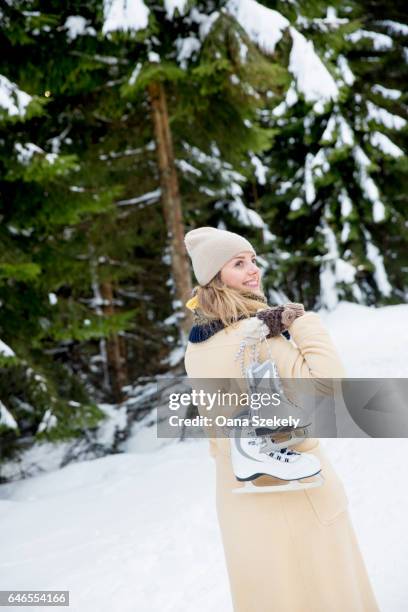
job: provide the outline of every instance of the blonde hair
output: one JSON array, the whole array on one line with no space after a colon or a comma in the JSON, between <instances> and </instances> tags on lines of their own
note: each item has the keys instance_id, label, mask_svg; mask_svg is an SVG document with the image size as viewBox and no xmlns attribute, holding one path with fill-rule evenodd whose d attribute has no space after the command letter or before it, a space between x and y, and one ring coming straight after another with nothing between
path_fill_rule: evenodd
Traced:
<instances>
[{"instance_id":1,"label":"blonde hair","mask_svg":"<svg viewBox=\"0 0 408 612\"><path fill-rule=\"evenodd\" d=\"M225 326L233 324L238 321L241 316L248 318L260 309L268 307L266 303L264 304L259 300L251 298L248 293L230 287L222 282L220 271L206 286L196 286L193 293L197 296L198 305L203 314L211 319L221 320Z\"/></svg>"}]
</instances>

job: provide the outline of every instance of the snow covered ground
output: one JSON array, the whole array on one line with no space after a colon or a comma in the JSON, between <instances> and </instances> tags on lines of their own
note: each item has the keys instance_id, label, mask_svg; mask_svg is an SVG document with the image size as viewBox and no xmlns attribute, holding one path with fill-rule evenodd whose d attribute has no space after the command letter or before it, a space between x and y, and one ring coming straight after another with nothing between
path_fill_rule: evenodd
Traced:
<instances>
[{"instance_id":1,"label":"snow covered ground","mask_svg":"<svg viewBox=\"0 0 408 612\"><path fill-rule=\"evenodd\" d=\"M389 378L408 377L408 305L404 304L379 308L371 308L353 303L342 302L330 313L320 312L321 317L329 329L332 337L343 359L349 377L360 378L368 377Z\"/></svg>"},{"instance_id":2,"label":"snow covered ground","mask_svg":"<svg viewBox=\"0 0 408 612\"><path fill-rule=\"evenodd\" d=\"M208 454L207 441L165 442L155 440L155 428L139 428L127 443L125 453L78 463L28 479L0 486L0 589L57 589L70 591L70 610L85 612L187 612L232 611L222 548L215 511L214 488L214 462ZM406 453L408 441L404 439L326 439L321 441L345 485L349 499L351 516L382 612L404 612L408 606L408 531L405 526L408 505ZM321 313L347 366L349 375L356 377L407 377L408 304L376 309L341 302L333 313Z\"/></svg>"}]
</instances>

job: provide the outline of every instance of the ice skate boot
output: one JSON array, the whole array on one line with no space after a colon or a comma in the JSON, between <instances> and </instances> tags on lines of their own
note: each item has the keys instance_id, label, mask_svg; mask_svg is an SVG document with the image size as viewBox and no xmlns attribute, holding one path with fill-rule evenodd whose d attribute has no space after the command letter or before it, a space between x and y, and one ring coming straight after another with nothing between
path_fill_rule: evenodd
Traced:
<instances>
[{"instance_id":1,"label":"ice skate boot","mask_svg":"<svg viewBox=\"0 0 408 612\"><path fill-rule=\"evenodd\" d=\"M278 447L270 436L256 436L255 431L251 437L248 430L230 438L232 466L236 479L241 482L245 482L245 486L232 490L236 493L260 493L301 490L321 486L324 480L320 473L321 466L318 458L308 453L301 453L286 447ZM252 481L263 476L269 476L281 480L283 484L277 484L269 486L254 486ZM315 480L311 482L299 482L303 479L308 478L316 476Z\"/></svg>"}]
</instances>

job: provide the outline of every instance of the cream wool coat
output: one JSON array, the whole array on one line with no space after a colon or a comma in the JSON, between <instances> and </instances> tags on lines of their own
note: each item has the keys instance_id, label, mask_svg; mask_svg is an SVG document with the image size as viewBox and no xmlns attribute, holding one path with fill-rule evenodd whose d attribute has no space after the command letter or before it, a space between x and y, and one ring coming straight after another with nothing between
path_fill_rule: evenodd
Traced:
<instances>
[{"instance_id":1,"label":"cream wool coat","mask_svg":"<svg viewBox=\"0 0 408 612\"><path fill-rule=\"evenodd\" d=\"M211 438L209 450L216 463L216 506L229 578L234 612L375 612L379 611L348 512L348 499L343 485L316 438L309 438L293 448L302 452L311 452L320 459L325 482L321 487L299 491L237 495L230 490L244 485L236 480L231 465L229 440L225 438ZM281 377L338 378L345 376L344 370L328 333L317 313L307 312L293 322L289 329L292 341L280 336L268 339L269 350ZM239 362L235 358L246 324L244 319L237 326L220 331L204 342L188 345L185 357L185 368L190 379L242 378ZM270 484L276 479L264 475L253 483L259 486ZM260 362L268 358L267 346L263 342L260 346Z\"/></svg>"}]
</instances>

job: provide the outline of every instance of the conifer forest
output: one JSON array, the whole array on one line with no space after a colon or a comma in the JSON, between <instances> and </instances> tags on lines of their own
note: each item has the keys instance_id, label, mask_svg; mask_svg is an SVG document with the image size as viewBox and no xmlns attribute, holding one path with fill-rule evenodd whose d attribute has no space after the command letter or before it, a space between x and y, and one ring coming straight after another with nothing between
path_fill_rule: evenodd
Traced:
<instances>
[{"instance_id":1,"label":"conifer forest","mask_svg":"<svg viewBox=\"0 0 408 612\"><path fill-rule=\"evenodd\" d=\"M116 452L131 423L147 414L154 404L153 386L158 377L183 372L183 355L192 314L184 307L196 283L183 242L185 232L203 224L241 233L256 246L269 305L295 300L311 310L334 309L342 300L372 307L408 303L407 139L408 21L406 5L399 0L109 0L0 0L0 463L44 441L75 441L64 460ZM96 432L108 416L116 426L103 441Z\"/></svg>"}]
</instances>

